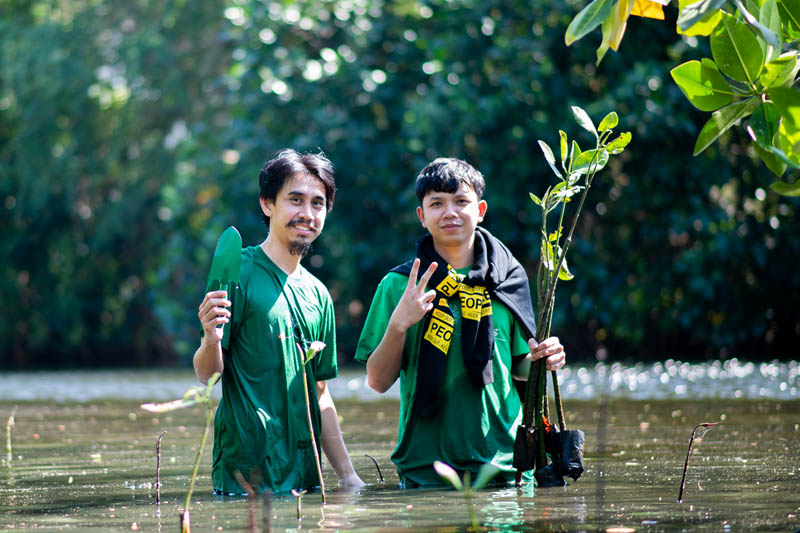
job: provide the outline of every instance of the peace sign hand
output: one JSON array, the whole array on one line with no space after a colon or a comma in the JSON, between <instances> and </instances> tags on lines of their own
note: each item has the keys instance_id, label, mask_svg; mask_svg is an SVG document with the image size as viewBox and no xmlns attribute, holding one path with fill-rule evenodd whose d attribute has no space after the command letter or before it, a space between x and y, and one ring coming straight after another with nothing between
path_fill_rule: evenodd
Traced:
<instances>
[{"instance_id":1,"label":"peace sign hand","mask_svg":"<svg viewBox=\"0 0 800 533\"><path fill-rule=\"evenodd\" d=\"M425 291L427 284L437 267L437 263L433 261L417 283L417 275L421 261L417 257L413 263L407 286L390 319L389 325L404 333L409 328L420 321L433 307L433 301L436 294L435 290Z\"/></svg>"}]
</instances>

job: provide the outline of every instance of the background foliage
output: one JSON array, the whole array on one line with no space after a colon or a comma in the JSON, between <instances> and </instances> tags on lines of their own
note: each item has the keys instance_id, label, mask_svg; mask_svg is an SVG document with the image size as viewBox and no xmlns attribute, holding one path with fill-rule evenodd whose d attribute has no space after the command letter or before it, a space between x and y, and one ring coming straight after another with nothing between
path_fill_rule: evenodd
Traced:
<instances>
[{"instance_id":1,"label":"background foliage","mask_svg":"<svg viewBox=\"0 0 800 533\"><path fill-rule=\"evenodd\" d=\"M677 63L710 55L703 41L674 35L674 22L630 21L622 50L595 66L595 43L588 37L566 48L564 30L583 4L543 1L308 0L303 2L57 1L10 0L0 4L0 289L6 300L0 326L0 368L186 364L200 334L196 314L217 236L230 224L239 227L246 245L260 243L266 233L258 215L257 176L262 163L281 147L325 151L336 165L339 193L326 228L306 266L329 286L336 302L341 362L349 362L376 284L388 269L408 258L421 231L414 214L413 178L427 161L438 156L463 157L486 174L489 211L484 225L504 240L533 275L538 259L538 212L527 193L543 191L554 179L537 145L538 138L556 146L558 128L580 139L569 105L583 106L596 121L615 109L635 140L601 173L590 194L569 259L575 280L560 285L553 327L575 360L601 358L796 357L800 344L799 199L776 196L767 186L773 180L736 127L696 158L691 157L695 139L707 116L690 106L668 74Z\"/></svg>"}]
</instances>

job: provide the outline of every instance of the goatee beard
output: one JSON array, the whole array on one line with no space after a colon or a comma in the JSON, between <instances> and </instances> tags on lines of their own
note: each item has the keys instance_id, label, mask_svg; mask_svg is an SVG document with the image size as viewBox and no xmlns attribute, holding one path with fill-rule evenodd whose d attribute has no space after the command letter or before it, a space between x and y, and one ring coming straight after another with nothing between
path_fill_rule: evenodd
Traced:
<instances>
[{"instance_id":1,"label":"goatee beard","mask_svg":"<svg viewBox=\"0 0 800 533\"><path fill-rule=\"evenodd\" d=\"M304 258L312 249L312 245L310 242L300 241L291 241L289 244L289 251L290 255L297 256Z\"/></svg>"}]
</instances>

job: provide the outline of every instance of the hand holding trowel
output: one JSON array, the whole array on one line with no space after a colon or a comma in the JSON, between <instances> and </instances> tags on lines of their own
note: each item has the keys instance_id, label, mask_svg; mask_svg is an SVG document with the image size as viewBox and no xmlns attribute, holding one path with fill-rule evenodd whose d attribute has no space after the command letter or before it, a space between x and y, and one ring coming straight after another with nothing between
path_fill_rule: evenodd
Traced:
<instances>
[{"instance_id":1,"label":"hand holding trowel","mask_svg":"<svg viewBox=\"0 0 800 533\"><path fill-rule=\"evenodd\" d=\"M235 289L240 281L241 259L242 239L235 227L230 226L221 235L214 253L209 274L206 293L217 290L223 290L227 292L227 297L232 303L231 312L233 308L233 301ZM230 340L230 321L217 327L223 328L222 347L227 350Z\"/></svg>"}]
</instances>

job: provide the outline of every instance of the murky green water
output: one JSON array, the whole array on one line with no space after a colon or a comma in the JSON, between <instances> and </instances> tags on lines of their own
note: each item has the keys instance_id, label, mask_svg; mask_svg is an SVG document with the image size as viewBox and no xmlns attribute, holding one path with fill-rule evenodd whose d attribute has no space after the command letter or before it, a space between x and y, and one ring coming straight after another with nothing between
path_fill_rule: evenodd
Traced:
<instances>
[{"instance_id":1,"label":"murky green water","mask_svg":"<svg viewBox=\"0 0 800 533\"><path fill-rule=\"evenodd\" d=\"M586 431L586 471L582 478L563 489L536 490L509 488L483 490L473 500L481 525L494 530L636 531L792 531L800 526L800 401L795 394L781 396L780 383L755 385L756 397L725 399L709 390L669 401L656 394L644 399L639 380L635 394L596 393L593 398L566 401L570 427ZM116 373L36 374L0 375L0 419L3 444L0 455L5 458L5 423L14 405L18 406L12 431L12 464L0 466L0 530L29 530L178 531L179 518L204 419L200 409L153 415L139 409L140 401L169 399L180 395L192 381L191 373ZM361 390L356 374L340 378L334 389L345 438L357 471L369 486L356 493L337 491L333 471L327 463L323 471L328 484L328 504L321 509L319 493L304 496L302 521L297 521L294 497L275 497L269 520L273 530L352 530L387 531L406 528L448 531L468 529L469 514L460 494L450 490L397 490L397 477L389 458L395 440L398 403L395 398L376 400ZM246 498L220 498L210 494L210 445L206 451L192 505L192 526L195 531L249 530L250 514ZM722 421L694 445L683 504L676 503L689 436L696 423ZM155 506L155 445L157 436L166 429L162 445L162 505ZM378 459L386 481L381 484L367 453ZM783 378L788 390L797 386L797 372ZM263 507L253 509L259 530L263 529ZM750 384L746 375L739 378L745 392ZM764 379L757 367L751 379Z\"/></svg>"}]
</instances>

